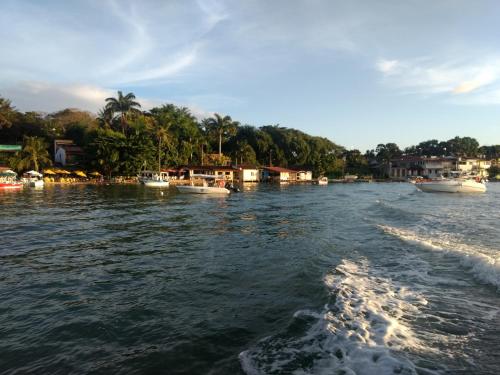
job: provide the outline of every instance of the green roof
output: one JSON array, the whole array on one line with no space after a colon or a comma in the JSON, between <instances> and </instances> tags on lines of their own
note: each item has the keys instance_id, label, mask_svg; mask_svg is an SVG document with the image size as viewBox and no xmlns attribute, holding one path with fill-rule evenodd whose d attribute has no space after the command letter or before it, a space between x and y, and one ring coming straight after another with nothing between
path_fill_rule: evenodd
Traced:
<instances>
[{"instance_id":1,"label":"green roof","mask_svg":"<svg viewBox=\"0 0 500 375\"><path fill-rule=\"evenodd\" d=\"M22 147L21 145L1 145L0 143L0 151L21 151Z\"/></svg>"}]
</instances>

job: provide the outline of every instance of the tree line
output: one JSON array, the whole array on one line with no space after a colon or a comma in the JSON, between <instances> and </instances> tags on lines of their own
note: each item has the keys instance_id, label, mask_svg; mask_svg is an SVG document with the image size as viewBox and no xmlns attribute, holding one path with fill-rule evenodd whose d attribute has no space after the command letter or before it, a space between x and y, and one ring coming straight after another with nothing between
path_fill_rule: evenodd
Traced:
<instances>
[{"instance_id":1,"label":"tree line","mask_svg":"<svg viewBox=\"0 0 500 375\"><path fill-rule=\"evenodd\" d=\"M323 137L312 136L298 130L276 125L254 126L240 123L229 116L216 114L201 120L197 119L188 108L167 104L155 107L147 111L143 110L133 93L124 94L118 90L117 97L106 98L103 108L95 115L89 112L72 109L65 109L49 114L17 111L8 99L0 97L0 144L23 144L23 150L7 160L10 166L19 171L47 167L53 158L51 145L55 139L70 139L85 151L78 163L83 168L96 170L107 176L119 175L130 176L136 175L141 169L158 169L158 162L164 167L176 167L184 165L208 163L207 155L212 156L211 162L223 164L229 162L233 164L269 165L312 169L315 175L338 177L344 174L371 175L383 178L384 166L390 159L404 155L427 156L483 156L489 158L500 158L500 145L480 147L476 139L468 137L456 137L447 141L429 140L401 150L395 143L380 144L374 149L362 153L358 150L349 150Z\"/></svg>"}]
</instances>

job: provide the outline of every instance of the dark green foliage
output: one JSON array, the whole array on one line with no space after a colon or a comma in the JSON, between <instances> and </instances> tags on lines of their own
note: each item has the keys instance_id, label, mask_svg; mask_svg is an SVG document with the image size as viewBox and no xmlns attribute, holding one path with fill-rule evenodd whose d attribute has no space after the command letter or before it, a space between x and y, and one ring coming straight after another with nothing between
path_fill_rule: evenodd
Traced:
<instances>
[{"instance_id":1,"label":"dark green foliage","mask_svg":"<svg viewBox=\"0 0 500 375\"><path fill-rule=\"evenodd\" d=\"M380 144L374 149L361 154L359 150L347 150L325 138L312 136L298 130L276 125L267 125L259 128L249 125L241 125L229 116L215 115L200 122L186 108L168 104L156 107L147 112L140 112L133 93L124 95L119 91L117 98L106 98L106 105L99 113L97 117L87 112L73 109L66 109L47 115L34 112L19 113L7 100L0 97L0 143L11 144L22 144L24 137L38 137L50 152L53 139L68 138L86 150L82 164L89 169L96 169L107 175L135 175L142 169L157 169L159 161L163 167L172 167L190 164L201 164L203 153L220 152L230 157L234 164L268 165L309 169L317 176L339 177L346 174L385 176L389 160L405 155L426 156L481 156L489 159L500 158L500 145L478 147L478 141L469 137L456 137L444 142L436 140L425 141L401 151L395 143Z\"/></svg>"}]
</instances>

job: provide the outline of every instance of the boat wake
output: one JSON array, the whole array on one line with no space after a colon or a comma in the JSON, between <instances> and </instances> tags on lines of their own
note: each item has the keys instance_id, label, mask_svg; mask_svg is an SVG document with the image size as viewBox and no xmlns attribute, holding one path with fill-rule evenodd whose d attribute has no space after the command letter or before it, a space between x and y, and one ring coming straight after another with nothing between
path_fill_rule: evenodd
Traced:
<instances>
[{"instance_id":1,"label":"boat wake","mask_svg":"<svg viewBox=\"0 0 500 375\"><path fill-rule=\"evenodd\" d=\"M340 373L345 374L434 374L436 369L422 369L409 359L408 353L421 353L430 351L422 343L410 326L409 321L428 303L422 296L394 283L391 279L370 275L370 270L365 260L359 264L344 260L334 271L324 277L324 283L330 292L331 300L321 313L305 310L296 312L290 325L284 333L268 337L260 341L252 348L241 353L240 360L243 370L248 374L279 374L283 373L306 374Z\"/></svg>"},{"instance_id":2,"label":"boat wake","mask_svg":"<svg viewBox=\"0 0 500 375\"><path fill-rule=\"evenodd\" d=\"M478 281L492 285L496 287L500 290L500 250L492 249L465 243L456 240L456 236L450 234L444 233L421 234L410 230L383 225L377 226L386 233L408 242L417 244L433 250L446 252L449 254L459 257L461 265L470 270L474 276Z\"/></svg>"}]
</instances>

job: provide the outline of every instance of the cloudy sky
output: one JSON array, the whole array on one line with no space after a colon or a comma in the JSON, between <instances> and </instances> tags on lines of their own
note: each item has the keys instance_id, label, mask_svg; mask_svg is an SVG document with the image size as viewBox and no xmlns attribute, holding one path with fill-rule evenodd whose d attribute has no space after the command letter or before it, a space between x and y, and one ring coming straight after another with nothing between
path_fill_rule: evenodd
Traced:
<instances>
[{"instance_id":1,"label":"cloudy sky","mask_svg":"<svg viewBox=\"0 0 500 375\"><path fill-rule=\"evenodd\" d=\"M402 146L433 138L445 140L457 135L475 137L483 144L500 144L500 2L483 0L338 0L194 0L132 1L121 0L57 1L0 0L0 95L9 98L18 109L49 111L70 107L97 111L116 90L135 93L145 108L161 103L172 103L190 107L198 117L217 112L252 125L278 124L329 138L345 146L364 150L382 142L395 142Z\"/></svg>"}]
</instances>

